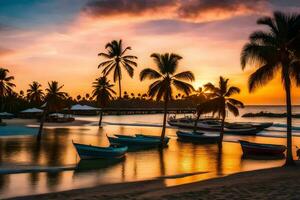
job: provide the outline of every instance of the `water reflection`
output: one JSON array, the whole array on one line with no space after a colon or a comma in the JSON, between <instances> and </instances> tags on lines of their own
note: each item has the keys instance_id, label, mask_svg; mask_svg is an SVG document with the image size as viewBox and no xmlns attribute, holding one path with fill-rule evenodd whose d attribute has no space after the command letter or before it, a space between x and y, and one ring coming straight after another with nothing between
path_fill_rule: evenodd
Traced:
<instances>
[{"instance_id":1,"label":"water reflection","mask_svg":"<svg viewBox=\"0 0 300 200\"><path fill-rule=\"evenodd\" d=\"M9 166L19 167L23 165L36 167L43 166L62 166L73 165L78 167L75 171L68 171L57 173L36 173L22 174L0 175L0 198L21 195L30 194L92 186L96 184L103 184L146 179L162 176L169 176L180 174L199 172L209 172L175 179L168 179L164 181L168 185L172 185L186 183L237 172L275 166L280 166L285 160L261 160L241 159L242 153L239 143L224 142L223 149L219 154L217 145L212 144L204 145L200 145L188 143L183 143L176 140L176 129L167 129L167 134L171 139L168 148L160 150L156 149L151 149L128 153L125 159L110 163L87 163L78 159L74 148L71 141L88 144L103 146L109 146L106 134L134 134L141 133L153 135L159 135L162 130L158 127L146 127L112 126L107 125L102 128L95 126L74 127L66 128L55 128L46 130L40 143L36 142L35 137L0 138L0 169ZM265 142L277 144L284 144L285 139L275 138L251 137L242 137L244 139L255 142ZM241 138L234 136L225 136L224 140L237 140ZM297 137L294 142L300 141Z\"/></svg>"}]
</instances>

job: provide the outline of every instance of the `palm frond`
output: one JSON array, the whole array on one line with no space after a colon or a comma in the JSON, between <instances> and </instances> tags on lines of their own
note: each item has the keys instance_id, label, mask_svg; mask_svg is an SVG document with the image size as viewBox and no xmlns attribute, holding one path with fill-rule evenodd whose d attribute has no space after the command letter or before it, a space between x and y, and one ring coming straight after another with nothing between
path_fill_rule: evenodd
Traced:
<instances>
[{"instance_id":1,"label":"palm frond","mask_svg":"<svg viewBox=\"0 0 300 200\"><path fill-rule=\"evenodd\" d=\"M278 33L278 29L276 25L272 19L271 17L261 17L263 18L259 18L257 21L257 24L269 26L270 27L272 32L277 35Z\"/></svg>"},{"instance_id":2,"label":"palm frond","mask_svg":"<svg viewBox=\"0 0 300 200\"><path fill-rule=\"evenodd\" d=\"M216 92L217 88L211 83L208 83L203 86L204 87L204 91L207 92L207 91L210 92Z\"/></svg>"},{"instance_id":3,"label":"palm frond","mask_svg":"<svg viewBox=\"0 0 300 200\"><path fill-rule=\"evenodd\" d=\"M121 55L124 55L125 54L127 50L131 50L131 47L127 47L122 51Z\"/></svg>"},{"instance_id":4,"label":"palm frond","mask_svg":"<svg viewBox=\"0 0 300 200\"><path fill-rule=\"evenodd\" d=\"M255 72L251 74L249 78L248 83L249 92L253 92L256 88L266 84L267 83L271 80L272 80L275 74L276 70L279 67L270 65L264 65L256 70Z\"/></svg>"},{"instance_id":5,"label":"palm frond","mask_svg":"<svg viewBox=\"0 0 300 200\"><path fill-rule=\"evenodd\" d=\"M239 94L240 93L240 89L238 87L232 86L228 89L228 90L225 95L227 97L229 97L235 94Z\"/></svg>"},{"instance_id":6,"label":"palm frond","mask_svg":"<svg viewBox=\"0 0 300 200\"><path fill-rule=\"evenodd\" d=\"M135 67L137 67L137 63L131 60L129 60L125 58L123 58L123 62L127 63Z\"/></svg>"},{"instance_id":7,"label":"palm frond","mask_svg":"<svg viewBox=\"0 0 300 200\"><path fill-rule=\"evenodd\" d=\"M228 98L227 101L231 103L232 105L242 108L244 108L244 104L242 102L232 98Z\"/></svg>"},{"instance_id":8,"label":"palm frond","mask_svg":"<svg viewBox=\"0 0 300 200\"><path fill-rule=\"evenodd\" d=\"M103 57L109 59L113 58L110 56L112 55L110 55L106 53L99 53L98 56Z\"/></svg>"},{"instance_id":9,"label":"palm frond","mask_svg":"<svg viewBox=\"0 0 300 200\"><path fill-rule=\"evenodd\" d=\"M122 63L128 73L130 77L133 77L134 73L134 69L133 68L129 63L123 62Z\"/></svg>"},{"instance_id":10,"label":"palm frond","mask_svg":"<svg viewBox=\"0 0 300 200\"><path fill-rule=\"evenodd\" d=\"M256 31L252 33L249 38L251 42L256 44L263 45L268 45L272 46L277 44L277 42L273 35L267 32L263 31Z\"/></svg>"},{"instance_id":11,"label":"palm frond","mask_svg":"<svg viewBox=\"0 0 300 200\"><path fill-rule=\"evenodd\" d=\"M98 68L103 67L105 67L110 65L115 62L113 61L115 60L107 60L109 61L105 61L99 64L98 67Z\"/></svg>"},{"instance_id":12,"label":"palm frond","mask_svg":"<svg viewBox=\"0 0 300 200\"><path fill-rule=\"evenodd\" d=\"M185 82L177 80L173 80L173 83L177 90L181 91L185 93L185 95L187 95L191 94L194 90L193 86Z\"/></svg>"},{"instance_id":13,"label":"palm frond","mask_svg":"<svg viewBox=\"0 0 300 200\"><path fill-rule=\"evenodd\" d=\"M274 64L278 63L278 60L277 49L272 46L260 45L253 43L247 43L243 48L241 54L241 59L240 57L242 69L244 69L245 68L247 64L262 65L269 63L274 63Z\"/></svg>"},{"instance_id":14,"label":"palm frond","mask_svg":"<svg viewBox=\"0 0 300 200\"><path fill-rule=\"evenodd\" d=\"M143 70L140 73L140 80L142 81L148 78L149 79L157 79L162 77L162 75L158 72L157 71L150 68L147 68Z\"/></svg>"},{"instance_id":15,"label":"palm frond","mask_svg":"<svg viewBox=\"0 0 300 200\"><path fill-rule=\"evenodd\" d=\"M226 104L229 111L235 115L233 116L238 116L239 115L239 111L237 107L232 104L228 102Z\"/></svg>"},{"instance_id":16,"label":"palm frond","mask_svg":"<svg viewBox=\"0 0 300 200\"><path fill-rule=\"evenodd\" d=\"M196 80L195 79L194 74L190 71L186 71L179 73L173 76L173 78L178 79L192 81Z\"/></svg>"}]
</instances>

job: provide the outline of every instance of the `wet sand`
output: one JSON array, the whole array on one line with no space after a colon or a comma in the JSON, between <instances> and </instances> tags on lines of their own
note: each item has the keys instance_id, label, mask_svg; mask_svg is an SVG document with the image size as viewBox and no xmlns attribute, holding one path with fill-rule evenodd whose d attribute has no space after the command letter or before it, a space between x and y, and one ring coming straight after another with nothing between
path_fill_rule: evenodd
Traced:
<instances>
[{"instance_id":1,"label":"wet sand","mask_svg":"<svg viewBox=\"0 0 300 200\"><path fill-rule=\"evenodd\" d=\"M238 173L224 177L218 178L182 185L171 187L166 187L162 178L153 180L118 184L102 185L92 188L80 189L54 193L14 198L15 199L74 199L78 200L85 199L117 200L125 199L130 200L143 199L148 200L152 199L171 200L175 200L216 199L300 199L300 166L295 167L282 167Z\"/></svg>"}]
</instances>

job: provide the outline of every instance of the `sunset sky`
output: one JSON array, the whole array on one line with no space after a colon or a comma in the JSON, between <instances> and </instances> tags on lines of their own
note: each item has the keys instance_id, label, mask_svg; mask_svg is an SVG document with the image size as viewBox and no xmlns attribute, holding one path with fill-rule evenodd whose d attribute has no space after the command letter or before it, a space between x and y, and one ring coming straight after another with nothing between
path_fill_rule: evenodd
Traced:
<instances>
[{"instance_id":1,"label":"sunset sky","mask_svg":"<svg viewBox=\"0 0 300 200\"><path fill-rule=\"evenodd\" d=\"M262 15L271 15L274 10L290 12L300 12L300 0L178 0L0 0L0 66L9 69L11 74L15 76L16 91L26 90L29 83L35 80L46 86L48 81L56 80L65 85L63 89L74 96L92 92L91 84L102 72L96 67L102 60L96 55L104 50L105 44L114 39L123 39L124 45L133 47L129 53L138 56L138 64L133 80L123 70L123 91L138 93L146 93L149 83L147 81L140 83L138 78L139 73L143 68L154 66L149 54L155 52L159 53L170 52L180 54L183 58L180 64L179 71L190 70L194 72L196 80L193 84L196 88L207 82L216 83L220 75L230 78L231 84L241 87L242 93L236 97L248 104L284 104L284 94L279 77L262 88L251 94L248 93L247 84L248 75L255 69L250 67L242 72L239 59L241 50L251 32L263 28L255 24L256 20ZM295 104L300 104L300 90L293 87L293 100Z\"/></svg>"}]
</instances>

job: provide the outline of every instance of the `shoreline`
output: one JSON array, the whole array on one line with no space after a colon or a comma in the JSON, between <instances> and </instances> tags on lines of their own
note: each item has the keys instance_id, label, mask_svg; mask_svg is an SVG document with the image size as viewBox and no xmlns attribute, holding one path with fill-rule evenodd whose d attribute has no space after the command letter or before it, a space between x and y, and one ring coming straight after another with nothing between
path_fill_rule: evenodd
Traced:
<instances>
[{"instance_id":1,"label":"shoreline","mask_svg":"<svg viewBox=\"0 0 300 200\"><path fill-rule=\"evenodd\" d=\"M238 173L216 178L175 186L167 187L163 179L157 179L142 181L101 185L89 188L76 189L72 190L28 196L9 198L18 200L37 199L74 199L78 200L83 199L100 199L104 200L125 199L131 200L136 199L160 199L164 200L169 199L218 199L263 199L298 199L300 196L299 185L300 187L300 165L292 167L279 167Z\"/></svg>"}]
</instances>

